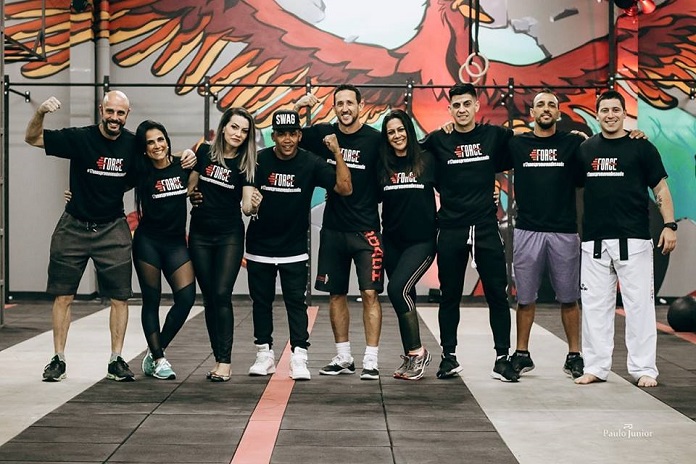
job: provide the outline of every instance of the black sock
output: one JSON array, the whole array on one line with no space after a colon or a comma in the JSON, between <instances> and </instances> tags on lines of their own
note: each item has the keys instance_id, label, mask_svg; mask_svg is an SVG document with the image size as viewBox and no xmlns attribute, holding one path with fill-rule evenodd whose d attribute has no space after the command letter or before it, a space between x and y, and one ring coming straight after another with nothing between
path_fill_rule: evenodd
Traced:
<instances>
[{"instance_id":1,"label":"black sock","mask_svg":"<svg viewBox=\"0 0 696 464\"><path fill-rule=\"evenodd\" d=\"M530 356L530 352L526 350L516 350L516 352L515 353L521 356L525 356L528 357Z\"/></svg>"}]
</instances>

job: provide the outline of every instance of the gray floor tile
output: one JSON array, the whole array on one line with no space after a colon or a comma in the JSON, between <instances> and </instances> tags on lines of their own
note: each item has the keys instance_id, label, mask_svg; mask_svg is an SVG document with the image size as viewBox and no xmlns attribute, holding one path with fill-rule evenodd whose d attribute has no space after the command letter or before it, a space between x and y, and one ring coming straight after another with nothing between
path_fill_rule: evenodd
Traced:
<instances>
[{"instance_id":1,"label":"gray floor tile","mask_svg":"<svg viewBox=\"0 0 696 464\"><path fill-rule=\"evenodd\" d=\"M295 446L276 446L273 453L271 461L272 464L325 464L329 463L334 464L355 464L359 463L382 464L391 464L394 462L391 449L388 447L355 447L333 446L329 449L310 446L293 445Z\"/></svg>"},{"instance_id":2,"label":"gray floor tile","mask_svg":"<svg viewBox=\"0 0 696 464\"><path fill-rule=\"evenodd\" d=\"M15 441L11 441L0 447L0 462L5 461L14 461L18 462L27 461L34 461L43 462L47 461L70 462L96 461L103 462L111 455L118 445L112 444L74 443L57 444L52 442L36 443L27 443Z\"/></svg>"},{"instance_id":3,"label":"gray floor tile","mask_svg":"<svg viewBox=\"0 0 696 464\"><path fill-rule=\"evenodd\" d=\"M200 464L211 463L229 464L237 444L236 442L232 443L228 442L226 443L220 443L215 446L198 444L169 444L166 446L160 446L154 447L150 445L140 444L133 444L127 443L120 447L109 460L109 462L125 462L130 463L134 462L153 463L174 463L195 462Z\"/></svg>"}]
</instances>

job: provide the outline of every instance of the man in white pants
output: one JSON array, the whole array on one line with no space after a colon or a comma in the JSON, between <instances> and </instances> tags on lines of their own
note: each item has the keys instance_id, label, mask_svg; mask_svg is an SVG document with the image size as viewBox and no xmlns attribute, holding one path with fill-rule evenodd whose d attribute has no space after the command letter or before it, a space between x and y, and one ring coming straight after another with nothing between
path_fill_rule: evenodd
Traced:
<instances>
[{"instance_id":1,"label":"man in white pants","mask_svg":"<svg viewBox=\"0 0 696 464\"><path fill-rule=\"evenodd\" d=\"M626 318L627 370L641 388L657 386L656 347L656 330L653 269L653 244L650 236L648 210L649 201L648 188L652 190L665 225L657 244L666 255L676 248L676 227L672 198L666 182L667 175L658 152L653 144L643 139L630 139L623 125L625 117L625 99L617 91L607 91L598 98L596 105L601 131L580 146L580 174L585 187L581 271L582 325L582 348L585 360L584 375L574 381L579 384L589 384L606 380L611 369L617 280L620 285Z\"/></svg>"}]
</instances>

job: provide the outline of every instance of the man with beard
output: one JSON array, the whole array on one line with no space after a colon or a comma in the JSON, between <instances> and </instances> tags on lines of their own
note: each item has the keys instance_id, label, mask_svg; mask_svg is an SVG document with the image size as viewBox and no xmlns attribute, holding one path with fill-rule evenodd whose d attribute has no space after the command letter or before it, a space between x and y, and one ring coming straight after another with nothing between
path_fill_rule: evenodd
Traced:
<instances>
[{"instance_id":1,"label":"man with beard","mask_svg":"<svg viewBox=\"0 0 696 464\"><path fill-rule=\"evenodd\" d=\"M349 327L350 317L347 299L351 261L355 263L363 307L363 318L366 342L361 380L379 380L378 359L378 348L381 331L382 313L378 297L383 289L383 256L378 207L378 191L377 168L379 157L380 132L362 123L359 119L360 112L364 106L359 89L353 85L342 84L334 92L334 111L338 121L334 124L322 123L303 129L300 146L321 156L331 164L335 164L334 155L325 147L324 138L330 134L336 134L343 158L350 170L352 182L352 195L342 196L332 190L328 191L321 232L317 274L315 288L330 293L330 316L337 352L333 360L319 371L321 375L353 374L355 370L349 339ZM296 111L303 107L311 107L318 103L316 96L308 94L296 102L294 107Z\"/></svg>"},{"instance_id":2,"label":"man with beard","mask_svg":"<svg viewBox=\"0 0 696 464\"><path fill-rule=\"evenodd\" d=\"M517 329L517 349L511 357L512 365L519 374L531 371L535 367L528 349L530 334L534 320L537 295L544 272L548 269L550 281L561 306L561 316L569 347L563 371L575 378L583 375L583 360L580 353L579 339L580 323L579 299L580 241L577 230L575 189L575 175L577 167L577 150L585 137L571 133L556 131L556 123L560 114L557 97L548 89L544 89L534 97L530 114L534 121L533 132L514 136L509 145L515 172L514 190L517 209L517 215L514 232L513 262L518 304L516 313Z\"/></svg>"},{"instance_id":3,"label":"man with beard","mask_svg":"<svg viewBox=\"0 0 696 464\"><path fill-rule=\"evenodd\" d=\"M131 296L131 233L124 214L123 193L133 185L130 175L135 154L133 150L134 135L124 128L130 109L129 100L123 92L111 91L105 95L99 108L101 121L98 125L57 130L44 130L44 118L47 113L53 113L62 107L59 100L52 96L41 104L27 126L24 140L30 145L45 149L46 155L70 159L70 188L72 195L52 235L48 276L47 292L55 297L52 312L53 333L55 354L43 371L43 381L56 382L66 378L66 368L64 352L71 319L71 305L88 261L91 257L96 268L100 295L111 300L110 328L111 338L111 355L107 371L107 378L118 381L133 381L134 375L121 355L128 319L127 299ZM190 160L183 165L191 167Z\"/></svg>"}]
</instances>

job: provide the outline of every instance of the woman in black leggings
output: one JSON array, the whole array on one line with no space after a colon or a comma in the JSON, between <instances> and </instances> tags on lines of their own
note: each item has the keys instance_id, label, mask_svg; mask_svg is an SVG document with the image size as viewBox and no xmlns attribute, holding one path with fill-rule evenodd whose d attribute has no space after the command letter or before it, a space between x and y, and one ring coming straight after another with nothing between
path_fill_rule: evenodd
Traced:
<instances>
[{"instance_id":1,"label":"woman in black leggings","mask_svg":"<svg viewBox=\"0 0 696 464\"><path fill-rule=\"evenodd\" d=\"M194 271L186 245L186 230L187 210L186 199L189 170L182 168L180 159L172 156L170 139L163 124L148 120L141 123L136 130L136 147L143 155L136 158L137 183L135 189L136 208L139 220L133 241L133 259L142 294L142 324L149 350L142 363L143 374L160 379L174 379L176 375L163 352L184 324L195 301ZM160 331L159 311L161 294L161 277L162 273L172 289L174 303L168 312L163 326Z\"/></svg>"},{"instance_id":2,"label":"woman in black leggings","mask_svg":"<svg viewBox=\"0 0 696 464\"><path fill-rule=\"evenodd\" d=\"M244 214L253 213L252 198L256 159L255 128L252 117L244 108L230 108L223 113L213 141L201 145L197 151L197 166L192 174L189 189L197 189L202 195L202 202L192 209L189 242L189 248L199 286L203 295L206 323L216 364L206 377L215 382L229 381L231 372L231 353L233 338L234 317L231 299L234 285L240 268L244 250L244 227L241 216L240 203L243 199Z\"/></svg>"},{"instance_id":3,"label":"woman in black leggings","mask_svg":"<svg viewBox=\"0 0 696 464\"><path fill-rule=\"evenodd\" d=\"M436 222L436 210L434 192L434 167L429 154L420 148L411 118L403 110L393 110L383 119L382 130L380 181L381 185L384 264L388 279L387 293L397 314L404 352L401 365L394 373L394 377L410 380L419 380L423 375L432 357L421 343L418 316L416 310L416 295L415 286L432 264L435 254Z\"/></svg>"}]
</instances>

